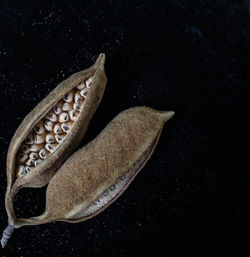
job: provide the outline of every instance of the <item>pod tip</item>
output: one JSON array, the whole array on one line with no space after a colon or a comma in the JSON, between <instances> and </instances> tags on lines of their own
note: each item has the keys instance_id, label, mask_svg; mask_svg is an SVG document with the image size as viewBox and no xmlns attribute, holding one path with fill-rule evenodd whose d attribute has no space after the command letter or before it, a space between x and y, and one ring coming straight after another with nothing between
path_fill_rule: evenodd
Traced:
<instances>
[{"instance_id":1,"label":"pod tip","mask_svg":"<svg viewBox=\"0 0 250 257\"><path fill-rule=\"evenodd\" d=\"M175 112L173 111L159 111L159 113L164 119L166 121L172 118L175 114Z\"/></svg>"},{"instance_id":2,"label":"pod tip","mask_svg":"<svg viewBox=\"0 0 250 257\"><path fill-rule=\"evenodd\" d=\"M104 57L105 59L105 53L101 53L100 52L99 57Z\"/></svg>"},{"instance_id":3,"label":"pod tip","mask_svg":"<svg viewBox=\"0 0 250 257\"><path fill-rule=\"evenodd\" d=\"M95 64L97 67L101 65L102 67L104 65L105 61L105 54L104 53L100 53Z\"/></svg>"}]
</instances>

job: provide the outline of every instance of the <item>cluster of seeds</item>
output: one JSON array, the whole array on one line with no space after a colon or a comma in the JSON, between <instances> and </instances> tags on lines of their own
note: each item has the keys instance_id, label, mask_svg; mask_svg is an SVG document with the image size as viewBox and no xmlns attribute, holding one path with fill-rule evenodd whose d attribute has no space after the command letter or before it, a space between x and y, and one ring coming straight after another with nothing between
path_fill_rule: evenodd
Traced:
<instances>
[{"instance_id":1,"label":"cluster of seeds","mask_svg":"<svg viewBox=\"0 0 250 257\"><path fill-rule=\"evenodd\" d=\"M56 150L56 149L62 142L65 137L70 133L71 129L80 113L83 107L83 104L87 96L88 90L92 84L92 77L89 77L88 79L81 83L69 92L59 101L53 107L32 129L25 140L23 142L17 155L17 166L16 173L17 177L22 176L31 171L33 167L35 167L48 157L52 153Z\"/></svg>"},{"instance_id":2,"label":"cluster of seeds","mask_svg":"<svg viewBox=\"0 0 250 257\"><path fill-rule=\"evenodd\" d=\"M84 214L87 216L99 209L103 207L108 201L116 196L120 191L123 186L127 183L127 179L129 178L129 173L131 172L128 172L124 174L119 178L117 179L113 185L109 188L95 201L90 204L87 209L86 209Z\"/></svg>"}]
</instances>

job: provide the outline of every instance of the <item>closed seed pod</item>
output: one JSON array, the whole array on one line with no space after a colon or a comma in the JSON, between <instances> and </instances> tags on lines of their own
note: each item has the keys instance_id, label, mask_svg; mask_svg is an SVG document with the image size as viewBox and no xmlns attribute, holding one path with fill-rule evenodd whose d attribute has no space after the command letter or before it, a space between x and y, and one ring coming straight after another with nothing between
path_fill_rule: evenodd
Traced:
<instances>
[{"instance_id":1,"label":"closed seed pod","mask_svg":"<svg viewBox=\"0 0 250 257\"><path fill-rule=\"evenodd\" d=\"M17 228L27 225L36 225L54 221L77 222L84 221L96 215L104 210L122 194L149 159L153 152L158 142L164 123L174 115L173 111L166 112L158 111L148 107L135 107L124 111L114 118L98 136L87 145L76 152L66 161L52 178L49 183L46 194L46 208L43 214L40 216L27 219L17 219L15 227Z\"/></svg>"},{"instance_id":2,"label":"closed seed pod","mask_svg":"<svg viewBox=\"0 0 250 257\"><path fill-rule=\"evenodd\" d=\"M7 187L5 201L9 224L14 225L16 219L13 208L13 201L14 197L20 188L25 187L40 187L47 184L51 178L61 165L76 148L79 144L84 135L89 123L99 104L102 98L106 84L107 79L104 70L105 54L100 54L95 64L89 68L74 74L62 82L45 98L26 116L15 133L10 144L7 157ZM20 173L18 169L20 165L17 155L28 147L29 148L35 144L39 144L41 149L45 149L46 142L46 134L54 134L53 129L61 113L57 109L55 113L54 107L60 103L67 102L76 94L80 92L77 88L77 86L90 78L92 79L92 86L88 91L88 96L81 106L81 110L67 134L62 135L63 140L56 144L56 149L50 152L45 150L45 154L46 158L40 157L42 161L37 165L30 163L31 169L29 173L19 176ZM40 130L38 126L42 128L42 135Z\"/></svg>"}]
</instances>

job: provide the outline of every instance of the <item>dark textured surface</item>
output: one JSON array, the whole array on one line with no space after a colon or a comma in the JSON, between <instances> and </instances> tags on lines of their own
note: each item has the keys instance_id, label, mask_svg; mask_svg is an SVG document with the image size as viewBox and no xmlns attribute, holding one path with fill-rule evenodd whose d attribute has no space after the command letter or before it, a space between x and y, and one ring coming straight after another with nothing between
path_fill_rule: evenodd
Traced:
<instances>
[{"instance_id":1,"label":"dark textured surface","mask_svg":"<svg viewBox=\"0 0 250 257\"><path fill-rule=\"evenodd\" d=\"M160 141L152 158L122 197L103 213L85 223L71 224L59 222L33 227L25 227L15 231L6 249L1 250L0 256L187 256L222 256L230 252L240 257L239 251L248 250L250 222L249 130L249 98L247 91L249 84L250 5L248 1L219 0L215 1L108 1L36 1L1 1L0 6L0 148L1 152L0 173L0 199L1 231L8 224L4 206L4 195L6 187L5 162L9 143L16 129L26 114L62 80L74 72L90 66L101 51L107 56L106 70L108 82L103 100L88 130L82 145L94 138L115 115L126 108L137 105L145 105L164 110L176 110L176 115L165 127ZM17 195L16 213L23 217L40 214L44 207L45 189L24 189Z\"/></svg>"}]
</instances>

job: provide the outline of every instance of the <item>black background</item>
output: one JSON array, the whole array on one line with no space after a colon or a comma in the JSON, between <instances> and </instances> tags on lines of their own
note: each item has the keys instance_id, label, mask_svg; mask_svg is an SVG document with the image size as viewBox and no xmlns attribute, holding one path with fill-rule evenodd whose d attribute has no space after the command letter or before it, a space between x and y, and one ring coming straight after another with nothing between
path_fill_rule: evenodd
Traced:
<instances>
[{"instance_id":1,"label":"black background","mask_svg":"<svg viewBox=\"0 0 250 257\"><path fill-rule=\"evenodd\" d=\"M249 112L249 96L247 92L249 82L250 5L248 1L219 0L215 1L183 1L179 0L159 1L37 1L0 1L0 191L1 231L8 225L4 204L4 197L6 186L5 161L9 143L15 131L22 120L58 83L73 73L92 65L99 53L106 52L106 71L108 82L103 100L90 125L82 146L94 138L114 116L124 109L137 105L146 105L162 110L174 110L177 115L166 124L156 150L151 159L122 197L103 213L84 223L72 224L60 222L31 227L24 227L15 231L6 248L0 252L1 256L187 256L226 256L229 252L237 256L244 256L238 252L249 249L250 207L249 143L250 139ZM40 214L44 208L45 189L22 189L17 196L15 206L17 215L26 217Z\"/></svg>"}]
</instances>

